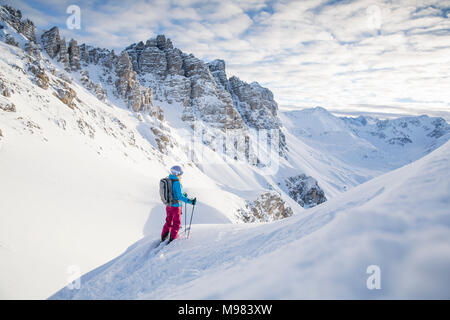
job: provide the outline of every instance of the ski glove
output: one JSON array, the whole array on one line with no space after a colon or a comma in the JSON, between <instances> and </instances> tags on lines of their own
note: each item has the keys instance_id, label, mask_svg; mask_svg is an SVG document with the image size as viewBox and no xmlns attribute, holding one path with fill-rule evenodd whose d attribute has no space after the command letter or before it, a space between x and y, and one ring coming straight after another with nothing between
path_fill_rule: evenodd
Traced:
<instances>
[{"instance_id":1,"label":"ski glove","mask_svg":"<svg viewBox=\"0 0 450 320\"><path fill-rule=\"evenodd\" d=\"M196 198L192 198L194 199L191 199L191 203L192 205L196 205Z\"/></svg>"},{"instance_id":2,"label":"ski glove","mask_svg":"<svg viewBox=\"0 0 450 320\"><path fill-rule=\"evenodd\" d=\"M184 192L181 194L185 197L189 197L188 196L186 192Z\"/></svg>"}]
</instances>

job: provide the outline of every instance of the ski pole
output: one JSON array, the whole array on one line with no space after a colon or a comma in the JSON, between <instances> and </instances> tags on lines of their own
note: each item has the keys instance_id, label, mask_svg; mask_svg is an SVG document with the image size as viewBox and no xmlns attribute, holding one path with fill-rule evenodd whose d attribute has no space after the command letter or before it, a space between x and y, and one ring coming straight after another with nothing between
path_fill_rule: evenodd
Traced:
<instances>
[{"instance_id":1,"label":"ski pole","mask_svg":"<svg viewBox=\"0 0 450 320\"><path fill-rule=\"evenodd\" d=\"M184 234L186 234L187 219L187 205L188 204L184 203L185 211L185 225Z\"/></svg>"},{"instance_id":2,"label":"ski pole","mask_svg":"<svg viewBox=\"0 0 450 320\"><path fill-rule=\"evenodd\" d=\"M188 233L187 238L189 238L191 226L193 216L195 205L193 205L191 214L190 223L189 229Z\"/></svg>"}]
</instances>

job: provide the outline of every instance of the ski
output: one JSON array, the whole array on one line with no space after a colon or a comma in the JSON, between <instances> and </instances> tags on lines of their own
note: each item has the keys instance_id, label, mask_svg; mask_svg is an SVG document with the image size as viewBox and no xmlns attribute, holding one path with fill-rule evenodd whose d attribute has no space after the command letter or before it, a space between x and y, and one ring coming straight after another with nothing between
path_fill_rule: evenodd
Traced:
<instances>
[{"instance_id":1,"label":"ski","mask_svg":"<svg viewBox=\"0 0 450 320\"><path fill-rule=\"evenodd\" d=\"M143 259L146 259L157 254L160 250L161 247L161 250L164 246L163 244L168 242L168 240L163 240L165 241L158 240L160 241L156 241L155 240L156 244L155 246L150 245L148 249L146 251L143 256Z\"/></svg>"},{"instance_id":2,"label":"ski","mask_svg":"<svg viewBox=\"0 0 450 320\"><path fill-rule=\"evenodd\" d=\"M160 243L157 248L155 248L153 255L154 256L155 256L169 243L167 239L166 239L162 241L160 241Z\"/></svg>"}]
</instances>

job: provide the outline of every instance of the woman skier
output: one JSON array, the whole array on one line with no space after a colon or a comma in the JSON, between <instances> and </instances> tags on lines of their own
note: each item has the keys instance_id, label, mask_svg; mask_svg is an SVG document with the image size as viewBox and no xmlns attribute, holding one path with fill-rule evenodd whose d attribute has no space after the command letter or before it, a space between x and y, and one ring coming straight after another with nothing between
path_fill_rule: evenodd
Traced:
<instances>
[{"instance_id":1,"label":"woman skier","mask_svg":"<svg viewBox=\"0 0 450 320\"><path fill-rule=\"evenodd\" d=\"M187 198L187 194L182 192L182 185L180 180L183 173L183 169L178 165L171 168L169 177L172 181L172 192L175 203L166 206L166 220L162 230L161 241L164 241L170 234L169 243L177 238L178 234L181 224L181 205L180 201L194 205L196 204L196 198L191 199Z\"/></svg>"}]
</instances>

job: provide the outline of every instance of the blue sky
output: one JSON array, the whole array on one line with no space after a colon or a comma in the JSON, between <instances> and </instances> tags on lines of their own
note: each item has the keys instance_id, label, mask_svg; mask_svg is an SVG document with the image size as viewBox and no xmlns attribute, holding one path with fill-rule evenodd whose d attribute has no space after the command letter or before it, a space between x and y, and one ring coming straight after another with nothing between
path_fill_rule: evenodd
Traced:
<instances>
[{"instance_id":1,"label":"blue sky","mask_svg":"<svg viewBox=\"0 0 450 320\"><path fill-rule=\"evenodd\" d=\"M172 39L175 46L206 61L220 58L226 60L228 76L235 75L248 82L257 81L271 89L282 108L323 106L328 109L340 111L421 114L442 115L450 121L450 0L312 0L292 1L236 0L119 1L7 0L1 2L10 4L19 9L43 30L57 25L68 40L73 37L79 42L114 49L119 52L129 44L163 34ZM69 5L78 5L81 10L81 30L69 30L66 26L66 10Z\"/></svg>"}]
</instances>

